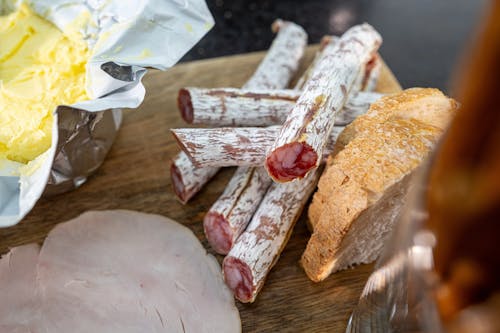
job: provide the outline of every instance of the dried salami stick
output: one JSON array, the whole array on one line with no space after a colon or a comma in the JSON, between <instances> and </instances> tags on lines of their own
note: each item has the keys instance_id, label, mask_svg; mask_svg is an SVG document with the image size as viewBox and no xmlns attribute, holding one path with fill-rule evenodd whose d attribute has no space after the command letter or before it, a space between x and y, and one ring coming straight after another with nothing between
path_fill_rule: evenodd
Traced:
<instances>
[{"instance_id":1,"label":"dried salami stick","mask_svg":"<svg viewBox=\"0 0 500 333\"><path fill-rule=\"evenodd\" d=\"M382 66L382 61L380 60L380 56L377 54L372 57L372 59L365 65L364 74L364 80L362 84L361 90L363 91L370 92L375 91L379 78Z\"/></svg>"},{"instance_id":2,"label":"dried salami stick","mask_svg":"<svg viewBox=\"0 0 500 333\"><path fill-rule=\"evenodd\" d=\"M189 103L179 104L179 109L183 118L187 123L198 124L221 127L222 126L268 126L274 124L282 124L294 104L300 95L300 91L288 90L266 90L262 89L252 90L247 90L231 88L222 88L208 89L191 87L187 87L179 90L179 99L181 94L185 100L189 100Z\"/></svg>"},{"instance_id":3,"label":"dried salami stick","mask_svg":"<svg viewBox=\"0 0 500 333\"><path fill-rule=\"evenodd\" d=\"M270 178L263 174L264 168L239 167L223 194L215 203L205 217L204 224L205 233L209 242L216 251L222 254L227 254L237 238L243 230L256 210L262 196L261 190L268 187L271 182ZM366 97L352 103L357 107L353 112L345 107L342 113L344 122L349 122L349 115L353 119L360 114L366 112L369 105L362 106L370 103ZM294 88L300 90L309 77L321 54L319 51L313 62ZM252 110L259 110L259 106L264 106L264 110L268 112L273 110L272 105L267 105L263 100L263 96L258 96L254 94L253 99L259 101ZM268 125L262 111L253 118L262 123L231 123L231 125ZM225 101L220 109L225 111L225 117L232 106ZM333 151L335 140L330 140L329 145L325 150ZM248 111L238 106L240 114L249 115ZM290 105L281 114L285 115L294 105ZM337 127L334 131L337 136L340 132L341 128ZM228 119L223 116L218 119L219 127L222 119ZM270 120L278 118L271 113ZM301 193L307 198L311 193ZM371 78L369 82L377 82ZM357 111L361 105L361 112ZM285 117L278 121L283 122ZM373 76L373 72L369 74Z\"/></svg>"},{"instance_id":4,"label":"dried salami stick","mask_svg":"<svg viewBox=\"0 0 500 333\"><path fill-rule=\"evenodd\" d=\"M180 147L187 155L193 164L199 167L254 166L263 166L266 156L267 151L270 149L280 130L280 126L272 126L268 127L243 127L209 128L205 129L199 128L194 128L172 129L171 131L178 142ZM329 136L329 139L323 151L326 157L331 153L336 139L344 127L335 125Z\"/></svg>"},{"instance_id":5,"label":"dried salami stick","mask_svg":"<svg viewBox=\"0 0 500 333\"><path fill-rule=\"evenodd\" d=\"M236 298L242 302L253 302L263 285L267 275L277 261L289 238L294 225L316 185L319 173L316 169L303 179L283 184L273 183L267 192L246 230L238 239L223 262L223 274L227 285L233 292Z\"/></svg>"},{"instance_id":6,"label":"dried salami stick","mask_svg":"<svg viewBox=\"0 0 500 333\"><path fill-rule=\"evenodd\" d=\"M179 92L178 99L178 107L183 118L188 123L221 127L226 126L266 126L282 124L300 95L300 91L311 74L323 54L321 49L316 55L312 63L301 77L293 90L280 90L221 88L212 89L191 87L182 88ZM355 91L371 91L376 87L381 65L380 57L376 54L364 67L356 80L357 84ZM350 101L358 95L352 92L349 99L344 108L345 112L357 114L358 109L352 109L360 104L356 101ZM325 41L339 40L336 36L322 39L322 49L326 46Z\"/></svg>"},{"instance_id":7,"label":"dried salami stick","mask_svg":"<svg viewBox=\"0 0 500 333\"><path fill-rule=\"evenodd\" d=\"M297 69L307 43L307 35L301 27L291 22L277 20L273 25L273 29L277 34L267 54L261 62L259 66L252 76L243 87L250 89L265 87L271 89L282 89L286 87ZM208 168L197 168L191 164L189 160L182 151L173 160L171 166L171 181L175 192L182 203L185 203L194 195L217 173L218 169ZM179 103L190 103L181 98Z\"/></svg>"},{"instance_id":8,"label":"dried salami stick","mask_svg":"<svg viewBox=\"0 0 500 333\"><path fill-rule=\"evenodd\" d=\"M214 120L213 125L222 124L243 126L246 122L241 119L248 119L252 124L261 125L268 125L269 122L282 123L299 94L293 91L285 91L278 97L278 91L266 92L267 96L259 92L248 91L243 93L236 89L223 89L201 90L194 88L192 94L192 109L182 112L184 119L199 123L210 119ZM264 168L239 167L222 195L214 204L206 215L204 221L205 234L212 247L220 254L227 254L236 239L244 229L255 211L263 195L263 191L270 185L271 181L267 175L263 176ZM295 89L302 86L301 82L305 82L320 57L322 52L318 52L313 62L301 78ZM281 115L273 111L273 101L280 97L284 98L287 103L282 103L287 107L282 109ZM346 120L349 115L353 119L358 115L365 112L369 106L367 104L361 111L344 109L342 113ZM254 102L250 111L241 106L239 101L246 98ZM331 144L326 151L332 151L335 140L331 140ZM198 109L209 111L204 113L193 112ZM190 88L186 88L183 94L189 93ZM360 101L355 103L356 106L361 105ZM222 147L225 143L215 144ZM256 152L252 147L248 151ZM252 135L253 140L259 135ZM222 111L215 115L217 109ZM290 100L291 96L295 96L294 100ZM209 96L208 100L202 96ZM246 155L244 161L249 160ZM369 98L364 97L363 102ZM216 105L218 99L220 106ZM266 99L271 100L267 104ZM200 121L200 116L204 121ZM252 141L244 140L249 143Z\"/></svg>"},{"instance_id":9,"label":"dried salami stick","mask_svg":"<svg viewBox=\"0 0 500 333\"><path fill-rule=\"evenodd\" d=\"M267 189L272 182L263 167L238 167L224 192L212 206L205 216L204 221L204 232L213 249L220 254L227 254L236 240L245 229L255 212ZM222 114L216 116L217 120L214 125L219 126L225 121L229 121L234 126L233 120L241 117L245 117L246 111L238 106L233 109L229 102L224 101L224 97L218 96L220 101ZM272 105L267 103L256 103L252 109L260 110L264 109L267 113L272 112L269 116L263 118L263 113L257 114L253 112L254 118L251 122L256 122L266 125L267 121L274 121L272 111ZM180 107L184 119L189 119L194 122L199 119L200 112L193 112L197 109L193 102L191 110L184 110ZM297 90L301 82L306 81L319 56L320 52L318 52L313 62L302 76L295 88ZM210 111L200 118L211 119L214 110L213 105L209 105ZM292 110L290 106L285 112ZM254 101L258 100L254 94ZM258 102L264 102L260 98ZM234 110L230 116L230 110Z\"/></svg>"},{"instance_id":10,"label":"dried salami stick","mask_svg":"<svg viewBox=\"0 0 500 333\"><path fill-rule=\"evenodd\" d=\"M301 77L299 79L294 87L294 90L302 90L307 82L310 78L316 66L323 55L323 51L328 44L336 42L340 39L336 36L325 35L321 40L319 49L316 53L313 60Z\"/></svg>"},{"instance_id":11,"label":"dried salami stick","mask_svg":"<svg viewBox=\"0 0 500 333\"><path fill-rule=\"evenodd\" d=\"M279 126L262 128L256 127L200 128L191 128L173 129L171 130L180 147L187 155L195 166L199 167L214 166L216 165L220 167L229 166L262 166L268 149L279 132Z\"/></svg>"},{"instance_id":12,"label":"dried salami stick","mask_svg":"<svg viewBox=\"0 0 500 333\"><path fill-rule=\"evenodd\" d=\"M321 49L316 55L312 63L301 77L293 90L263 89L209 88L186 87L179 90L178 97L178 107L182 117L187 123L214 126L268 126L276 124L282 124L290 110L300 96L300 92L322 55ZM374 90L377 84L381 66L380 58L377 53L366 64L356 80L357 84L356 91L365 92L370 92ZM357 105L356 100L350 101L358 95L352 92L345 107L348 111ZM322 44L325 40L337 40L337 37L323 38ZM326 44L322 45L322 49Z\"/></svg>"},{"instance_id":13,"label":"dried salami stick","mask_svg":"<svg viewBox=\"0 0 500 333\"><path fill-rule=\"evenodd\" d=\"M374 54L368 61L367 63L363 64L362 69L355 80L354 89L357 91L374 91L379 77L381 65L380 57L378 54ZM299 80L293 90L303 90L306 83L310 78L316 66L324 54L323 52L326 47L330 44L338 42L339 38L335 36L324 36L320 43L320 49L316 54L311 65L308 68Z\"/></svg>"},{"instance_id":14,"label":"dried salami stick","mask_svg":"<svg viewBox=\"0 0 500 333\"><path fill-rule=\"evenodd\" d=\"M191 87L183 88L179 90L177 101L178 107L182 117L187 123L194 124L210 125L219 127L224 126L267 126L271 123L282 124L283 121L275 117L273 109L276 107L273 102L275 99L278 104L282 99L286 100L291 98L294 103L300 95L295 92L288 90L282 92L276 88L270 89L259 87L259 91L252 91L251 87L256 80L252 80L252 82L248 83L240 90L233 88L219 88L211 89ZM303 86L310 76L313 69L321 57L322 49L336 37L324 36L321 42L320 50L316 53L315 57L295 86L293 90L301 90ZM250 108L251 116L246 123L245 111ZM250 104L245 106L247 99ZM257 114L257 111L262 111L262 114ZM282 44L281 40L278 44ZM294 66L298 66L297 62Z\"/></svg>"},{"instance_id":15,"label":"dried salami stick","mask_svg":"<svg viewBox=\"0 0 500 333\"><path fill-rule=\"evenodd\" d=\"M288 86L291 79L297 70L307 44L307 34L302 27L292 22L289 22L278 19L272 25L273 32L278 33L265 57L256 70L254 74L243 86L243 88L281 89Z\"/></svg>"},{"instance_id":16,"label":"dried salami stick","mask_svg":"<svg viewBox=\"0 0 500 333\"><path fill-rule=\"evenodd\" d=\"M223 193L209 210L204 219L204 231L208 241L213 249L218 253L224 255L228 253L239 236L245 229L251 217L259 205L272 181L267 174L266 170L262 167L255 168L251 167L239 167L226 187Z\"/></svg>"},{"instance_id":17,"label":"dried salami stick","mask_svg":"<svg viewBox=\"0 0 500 333\"><path fill-rule=\"evenodd\" d=\"M318 166L321 159L323 148L334 125L334 119L337 112L342 109L361 69L363 64L368 62L377 51L381 41L380 35L368 24L363 24L350 29L340 38L339 42L330 44L324 49L323 54L311 77L306 84L303 92L285 122L276 140L266 158L265 166L271 178L278 182L284 182L303 177L311 170Z\"/></svg>"},{"instance_id":18,"label":"dried salami stick","mask_svg":"<svg viewBox=\"0 0 500 333\"><path fill-rule=\"evenodd\" d=\"M211 89L203 88L187 87L180 90L179 94L189 96L189 108L180 108L182 117L189 123L220 127L229 126L267 126L283 124L301 94L299 90L247 90L232 88L219 88ZM382 95L377 93L369 92L360 92L350 96L341 113L345 117L349 117L353 119L367 111L371 103L379 99Z\"/></svg>"},{"instance_id":19,"label":"dried salami stick","mask_svg":"<svg viewBox=\"0 0 500 333\"><path fill-rule=\"evenodd\" d=\"M204 217L204 228L205 234L213 249L220 254L226 255L238 237L243 232L258 206L266 190L272 182L262 167L254 168L242 166L237 169L230 182L221 196L213 205ZM203 96L217 96L221 102L219 110L225 111L216 115L217 123L221 123L226 119L231 119L231 125L240 125L248 124L240 119L247 119L251 124L260 125L268 125L267 122L279 119L279 124L284 121L287 114L300 94L295 90L284 90L280 97L280 91L276 90L266 92L260 91L243 91L233 88L201 91L195 87L196 90L193 95L201 96L193 100L203 101ZM336 123L348 124L359 115L365 113L371 103L379 98L380 94L360 93L366 96L354 96L353 100L337 116ZM321 55L321 50L316 55L315 59L300 79L294 89L299 89L308 78ZM333 150L336 138L342 129L341 127L334 127L332 138L323 151L328 154ZM273 110L273 101L284 96L285 105L280 114ZM246 98L254 102L249 111L237 103L240 98ZM206 115L208 120L214 113L214 103L209 103L211 110ZM228 117L230 110L234 110L232 117ZM270 103L266 103L265 99L271 99ZM324 37L322 48L326 45ZM372 83L377 81L371 79ZM290 101L291 97L295 101ZM239 118L242 114L244 118Z\"/></svg>"},{"instance_id":20,"label":"dried salami stick","mask_svg":"<svg viewBox=\"0 0 500 333\"><path fill-rule=\"evenodd\" d=\"M220 167L214 167L196 168L188 157L184 152L180 152L172 162L170 168L171 180L174 191L180 201L185 204L188 200L202 188L204 184L210 180L218 171Z\"/></svg>"}]
</instances>

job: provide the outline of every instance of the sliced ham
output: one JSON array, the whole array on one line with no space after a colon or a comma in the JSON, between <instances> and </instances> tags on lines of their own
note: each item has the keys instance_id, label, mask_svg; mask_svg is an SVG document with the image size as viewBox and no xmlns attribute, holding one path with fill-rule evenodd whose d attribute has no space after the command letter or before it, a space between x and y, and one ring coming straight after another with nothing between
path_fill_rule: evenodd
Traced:
<instances>
[{"instance_id":1,"label":"sliced ham","mask_svg":"<svg viewBox=\"0 0 500 333\"><path fill-rule=\"evenodd\" d=\"M193 233L187 228L164 217L128 211L104 211L100 212L88 212L66 223L59 224L49 233L40 253L37 270L37 286L41 301L41 313L40 332L63 333L97 332L101 333L178 332L241 332L241 326L238 312L231 294L223 282L219 266L214 258L207 253Z\"/></svg>"},{"instance_id":2,"label":"sliced ham","mask_svg":"<svg viewBox=\"0 0 500 333\"><path fill-rule=\"evenodd\" d=\"M219 266L214 258L206 252L198 240L187 228L164 217L127 211L109 211L105 212L88 212L73 220L60 224L50 232L41 251L38 245L32 244L14 248L0 259L0 333L71 333L96 332L102 333L183 332L241 332L241 326L239 316L232 295L223 282Z\"/></svg>"},{"instance_id":3,"label":"sliced ham","mask_svg":"<svg viewBox=\"0 0 500 333\"><path fill-rule=\"evenodd\" d=\"M0 332L11 333L24 333L37 332L35 322L38 318L38 314L39 304L35 295L36 266L40 249L37 244L29 244L11 249L10 252L1 257L0 262Z\"/></svg>"}]
</instances>

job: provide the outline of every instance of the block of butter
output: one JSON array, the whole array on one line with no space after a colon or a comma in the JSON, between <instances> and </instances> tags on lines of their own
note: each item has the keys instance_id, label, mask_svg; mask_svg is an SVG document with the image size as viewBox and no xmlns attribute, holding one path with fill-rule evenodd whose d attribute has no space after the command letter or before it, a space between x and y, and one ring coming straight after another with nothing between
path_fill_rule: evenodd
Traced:
<instances>
[{"instance_id":1,"label":"block of butter","mask_svg":"<svg viewBox=\"0 0 500 333\"><path fill-rule=\"evenodd\" d=\"M86 64L90 58L90 51L85 40L76 34L66 35L51 23L34 13L26 4L22 4L18 9L10 14L0 17L0 88L0 104L2 108L0 115L0 157L23 163L32 161L51 146L52 125L53 119L52 113L58 105L69 105L89 99L85 89Z\"/></svg>"},{"instance_id":2,"label":"block of butter","mask_svg":"<svg viewBox=\"0 0 500 333\"><path fill-rule=\"evenodd\" d=\"M64 169L72 171L71 157L62 155L72 153L66 149L56 149L76 131L83 126L91 127L89 113L111 114L105 110L113 109L112 116L98 117L114 124L118 129L121 114L117 109L137 107L144 99L145 89L141 82L148 66L164 70L175 64L214 24L204 0L120 0L75 2L71 0L38 0L28 1L5 0L0 3L0 227L17 223L29 212L43 192L49 178L54 179L54 168L58 161L65 161ZM63 119L71 119L72 128L64 128L64 135L60 137L61 123L71 123ZM68 178L81 176L70 172L63 177ZM74 166L75 171L82 166Z\"/></svg>"}]
</instances>

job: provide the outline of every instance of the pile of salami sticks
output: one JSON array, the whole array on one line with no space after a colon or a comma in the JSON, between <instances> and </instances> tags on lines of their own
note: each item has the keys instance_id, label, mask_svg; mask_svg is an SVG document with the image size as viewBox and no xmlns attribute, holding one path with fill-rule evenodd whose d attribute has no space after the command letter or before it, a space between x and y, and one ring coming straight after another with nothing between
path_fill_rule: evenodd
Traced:
<instances>
[{"instance_id":1,"label":"pile of salami sticks","mask_svg":"<svg viewBox=\"0 0 500 333\"><path fill-rule=\"evenodd\" d=\"M272 27L277 34L267 54L253 75L241 89L229 88L206 89L189 87L179 90L178 103L183 119L189 123L218 127L178 129L172 131L182 150L171 165L172 184L179 199L185 203L201 189L217 172L221 167L234 166L238 167L223 193L213 205L204 218L204 231L209 242L215 251L226 256L223 262L224 280L241 302L253 302L262 287L268 273L277 261L304 206L315 188L319 175L318 167L332 151L335 140L344 127L359 115L365 113L372 102L381 96L372 92L378 78L380 62L377 52L381 42L381 36L368 24L355 26L340 37L325 37L312 63L293 89L285 90L297 70L307 44L307 35L301 27L291 22L276 20Z\"/></svg>"}]
</instances>

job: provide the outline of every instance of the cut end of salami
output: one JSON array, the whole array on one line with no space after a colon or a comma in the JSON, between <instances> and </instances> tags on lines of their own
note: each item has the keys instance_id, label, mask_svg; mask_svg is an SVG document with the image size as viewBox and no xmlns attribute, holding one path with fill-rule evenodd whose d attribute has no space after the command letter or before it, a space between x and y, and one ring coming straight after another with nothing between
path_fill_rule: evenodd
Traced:
<instances>
[{"instance_id":1,"label":"cut end of salami","mask_svg":"<svg viewBox=\"0 0 500 333\"><path fill-rule=\"evenodd\" d=\"M312 169L316 167L318 159L318 154L314 151L312 147L305 143L301 142L292 142L279 147L270 153L267 158L265 164L267 171L272 179L278 182L286 182L291 181L297 178L302 178Z\"/></svg>"},{"instance_id":2,"label":"cut end of salami","mask_svg":"<svg viewBox=\"0 0 500 333\"><path fill-rule=\"evenodd\" d=\"M320 51L322 51L332 40L337 39L337 37L326 35L322 37L320 41Z\"/></svg>"},{"instance_id":3,"label":"cut end of salami","mask_svg":"<svg viewBox=\"0 0 500 333\"><path fill-rule=\"evenodd\" d=\"M186 204L189 199L188 195L187 195L182 177L181 173L175 164L176 163L171 163L170 169L171 181L174 192L180 201L181 203Z\"/></svg>"},{"instance_id":4,"label":"cut end of salami","mask_svg":"<svg viewBox=\"0 0 500 333\"><path fill-rule=\"evenodd\" d=\"M284 23L285 22L281 19L277 19L272 23L271 28L271 29L273 33L277 33L283 25Z\"/></svg>"},{"instance_id":5,"label":"cut end of salami","mask_svg":"<svg viewBox=\"0 0 500 333\"><path fill-rule=\"evenodd\" d=\"M370 79L372 71L376 68L377 65L380 60L378 54L379 53L374 53L368 62L366 63L365 68L365 72L361 88L363 90L365 90Z\"/></svg>"},{"instance_id":6,"label":"cut end of salami","mask_svg":"<svg viewBox=\"0 0 500 333\"><path fill-rule=\"evenodd\" d=\"M224 279L227 285L233 292L233 293L238 300L244 303L253 302L254 300L254 286L252 282L253 278L251 270L246 263L239 259L231 256L227 256L223 262L223 271Z\"/></svg>"},{"instance_id":7,"label":"cut end of salami","mask_svg":"<svg viewBox=\"0 0 500 333\"><path fill-rule=\"evenodd\" d=\"M204 231L207 239L212 248L218 253L224 255L228 254L233 244L233 232L228 221L221 214L214 212L209 212L205 215L204 222Z\"/></svg>"},{"instance_id":8,"label":"cut end of salami","mask_svg":"<svg viewBox=\"0 0 500 333\"><path fill-rule=\"evenodd\" d=\"M190 124L192 124L194 118L194 114L192 101L191 96L188 89L180 89L178 95L177 104L178 102L178 108L184 121Z\"/></svg>"}]
</instances>

